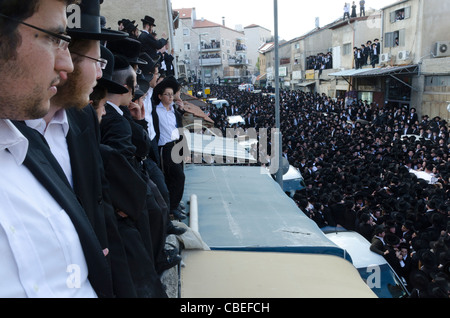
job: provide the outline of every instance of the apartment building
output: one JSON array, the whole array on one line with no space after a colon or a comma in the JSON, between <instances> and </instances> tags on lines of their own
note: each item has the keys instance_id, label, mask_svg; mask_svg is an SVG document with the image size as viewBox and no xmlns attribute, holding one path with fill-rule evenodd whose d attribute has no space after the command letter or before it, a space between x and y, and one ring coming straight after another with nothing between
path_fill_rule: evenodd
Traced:
<instances>
[{"instance_id":1,"label":"apartment building","mask_svg":"<svg viewBox=\"0 0 450 318\"><path fill-rule=\"evenodd\" d=\"M450 99L450 52L448 48L450 41L450 36L448 32L450 25L448 17L450 13L450 3L436 0L403 0L381 9L381 25L379 31L379 38L381 42L379 62L375 68L349 69L348 64L339 71L331 74L336 77L336 81L344 79L348 84L347 97L361 99L376 103L379 107L392 106L402 107L408 109L414 107L419 114L426 114L432 117L438 116L445 119L450 117L447 109Z\"/></svg>"},{"instance_id":2,"label":"apartment building","mask_svg":"<svg viewBox=\"0 0 450 318\"><path fill-rule=\"evenodd\" d=\"M245 42L247 49L247 56L249 63L249 70L250 74L261 74L261 62L257 60L259 60L259 50L261 46L268 42L273 41L273 36L271 33L271 31L261 26L254 24L252 24L245 27L244 26Z\"/></svg>"},{"instance_id":3,"label":"apartment building","mask_svg":"<svg viewBox=\"0 0 450 318\"><path fill-rule=\"evenodd\" d=\"M179 70L180 78L184 75L189 80L195 82L202 81L206 84L218 83L219 81L226 84L237 83L250 79L249 62L247 55L247 49L244 32L227 27L224 20L221 25L203 18L197 19L195 8L184 8L173 10L179 14L179 27L175 30L174 43L175 54Z\"/></svg>"}]
</instances>

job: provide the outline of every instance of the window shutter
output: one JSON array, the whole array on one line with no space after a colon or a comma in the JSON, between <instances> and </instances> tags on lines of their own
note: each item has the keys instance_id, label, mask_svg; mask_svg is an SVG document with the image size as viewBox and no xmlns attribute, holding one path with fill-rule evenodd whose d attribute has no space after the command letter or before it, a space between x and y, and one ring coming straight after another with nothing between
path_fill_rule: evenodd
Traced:
<instances>
[{"instance_id":1,"label":"window shutter","mask_svg":"<svg viewBox=\"0 0 450 318\"><path fill-rule=\"evenodd\" d=\"M384 46L385 48L392 47L394 42L394 33L390 32L385 34Z\"/></svg>"},{"instance_id":2,"label":"window shutter","mask_svg":"<svg viewBox=\"0 0 450 318\"><path fill-rule=\"evenodd\" d=\"M411 6L407 7L405 9L405 19L407 19L411 18Z\"/></svg>"},{"instance_id":3,"label":"window shutter","mask_svg":"<svg viewBox=\"0 0 450 318\"><path fill-rule=\"evenodd\" d=\"M401 29L400 31L399 29L399 46L405 46L405 29Z\"/></svg>"},{"instance_id":4,"label":"window shutter","mask_svg":"<svg viewBox=\"0 0 450 318\"><path fill-rule=\"evenodd\" d=\"M396 21L396 15L395 11L393 12L391 12L390 15L390 21L391 23L395 23Z\"/></svg>"}]
</instances>

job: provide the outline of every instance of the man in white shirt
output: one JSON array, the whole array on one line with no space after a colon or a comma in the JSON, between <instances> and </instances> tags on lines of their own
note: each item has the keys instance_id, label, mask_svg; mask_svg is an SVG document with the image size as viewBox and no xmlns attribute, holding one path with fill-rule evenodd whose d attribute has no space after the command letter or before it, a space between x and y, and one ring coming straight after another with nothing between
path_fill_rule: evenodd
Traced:
<instances>
[{"instance_id":1,"label":"man in white shirt","mask_svg":"<svg viewBox=\"0 0 450 318\"><path fill-rule=\"evenodd\" d=\"M111 264L112 279L115 297L136 297L122 242L119 234L116 216L109 199L109 193L105 192L106 188L103 163L99 146L100 134L96 132L99 128L95 112L89 105L89 95L102 75L102 70L108 63L100 57L100 40L111 40L124 38L128 34L121 32L101 29L99 17L100 6L98 0L94 0L81 5L81 26L75 30L69 28L68 33L73 37L69 48L74 66L74 72L70 74L62 81L57 94L52 98L50 111L44 118L26 121L27 126L38 131L45 139L49 147L50 152L54 156L82 205L109 263ZM31 143L30 147L44 148L39 144ZM24 131L25 127L19 127Z\"/></svg>"},{"instance_id":2,"label":"man in white shirt","mask_svg":"<svg viewBox=\"0 0 450 318\"><path fill-rule=\"evenodd\" d=\"M76 197L71 190L69 183L58 177L62 172L52 166L56 163L36 149L29 148L29 140L9 121L33 119L44 116L49 111L49 99L57 93L56 85L74 69L67 47L70 39L63 34L67 24L66 7L72 1L42 0L35 3L4 1L0 3L0 48L3 53L0 59L0 77L9 79L0 87L0 163L0 249L2 253L0 260L0 297L83 297L112 296L111 287L103 273L109 270L103 253ZM8 41L7 37L20 38L20 42ZM19 43L4 48L5 43ZM99 276L93 275L95 270L101 271ZM11 17L24 17L18 21Z\"/></svg>"}]
</instances>

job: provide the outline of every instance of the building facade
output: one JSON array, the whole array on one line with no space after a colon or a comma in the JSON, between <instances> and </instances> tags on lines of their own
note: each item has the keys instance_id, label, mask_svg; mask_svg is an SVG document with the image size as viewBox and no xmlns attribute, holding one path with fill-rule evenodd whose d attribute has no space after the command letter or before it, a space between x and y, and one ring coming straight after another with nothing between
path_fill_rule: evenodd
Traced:
<instances>
[{"instance_id":1,"label":"building facade","mask_svg":"<svg viewBox=\"0 0 450 318\"><path fill-rule=\"evenodd\" d=\"M179 26L175 31L174 47L180 76L184 73L189 82L204 82L205 84L222 83L226 84L239 83L243 81L247 81L250 77L249 66L249 60L247 56L247 49L244 32L236 30L226 27L224 20L222 24L209 21L203 18L197 19L195 8L174 9L179 15Z\"/></svg>"}]
</instances>

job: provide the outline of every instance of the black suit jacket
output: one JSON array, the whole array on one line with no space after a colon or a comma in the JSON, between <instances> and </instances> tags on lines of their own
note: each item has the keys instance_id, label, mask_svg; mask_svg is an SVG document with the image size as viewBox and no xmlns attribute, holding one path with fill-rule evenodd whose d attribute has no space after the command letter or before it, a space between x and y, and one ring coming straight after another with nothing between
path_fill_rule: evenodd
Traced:
<instances>
[{"instance_id":1,"label":"black suit jacket","mask_svg":"<svg viewBox=\"0 0 450 318\"><path fill-rule=\"evenodd\" d=\"M70 218L78 234L87 264L89 273L88 276L90 283L99 297L114 297L113 289L111 269L106 258L103 253L103 248L99 241L90 221L68 181L62 169L50 150L43 136L37 131L29 127L23 122L13 122L16 126L29 141L29 146L27 155L25 159L24 164L62 207Z\"/></svg>"},{"instance_id":2,"label":"black suit jacket","mask_svg":"<svg viewBox=\"0 0 450 318\"><path fill-rule=\"evenodd\" d=\"M158 58L157 54L157 50L161 49L164 45L168 44L166 39L156 39L150 34L146 32L141 32L141 33L138 38L138 39L141 43L141 51L147 53L151 58L155 60Z\"/></svg>"},{"instance_id":3,"label":"black suit jacket","mask_svg":"<svg viewBox=\"0 0 450 318\"><path fill-rule=\"evenodd\" d=\"M103 248L109 248L108 259L111 263L114 292L117 297L137 297L129 269L124 245L120 236L115 212L112 204L109 184L106 178L104 166L100 149L100 132L97 114L93 107L89 105L81 110L73 108L66 111L70 128L66 138L71 162L74 190L81 202Z\"/></svg>"},{"instance_id":4,"label":"black suit jacket","mask_svg":"<svg viewBox=\"0 0 450 318\"><path fill-rule=\"evenodd\" d=\"M101 133L101 143L107 145L116 150L121 154L138 170L139 166L135 156L136 152L136 147L132 141L132 129L127 119L120 114L110 105L106 103L105 108L106 114L102 118L100 125Z\"/></svg>"}]
</instances>

